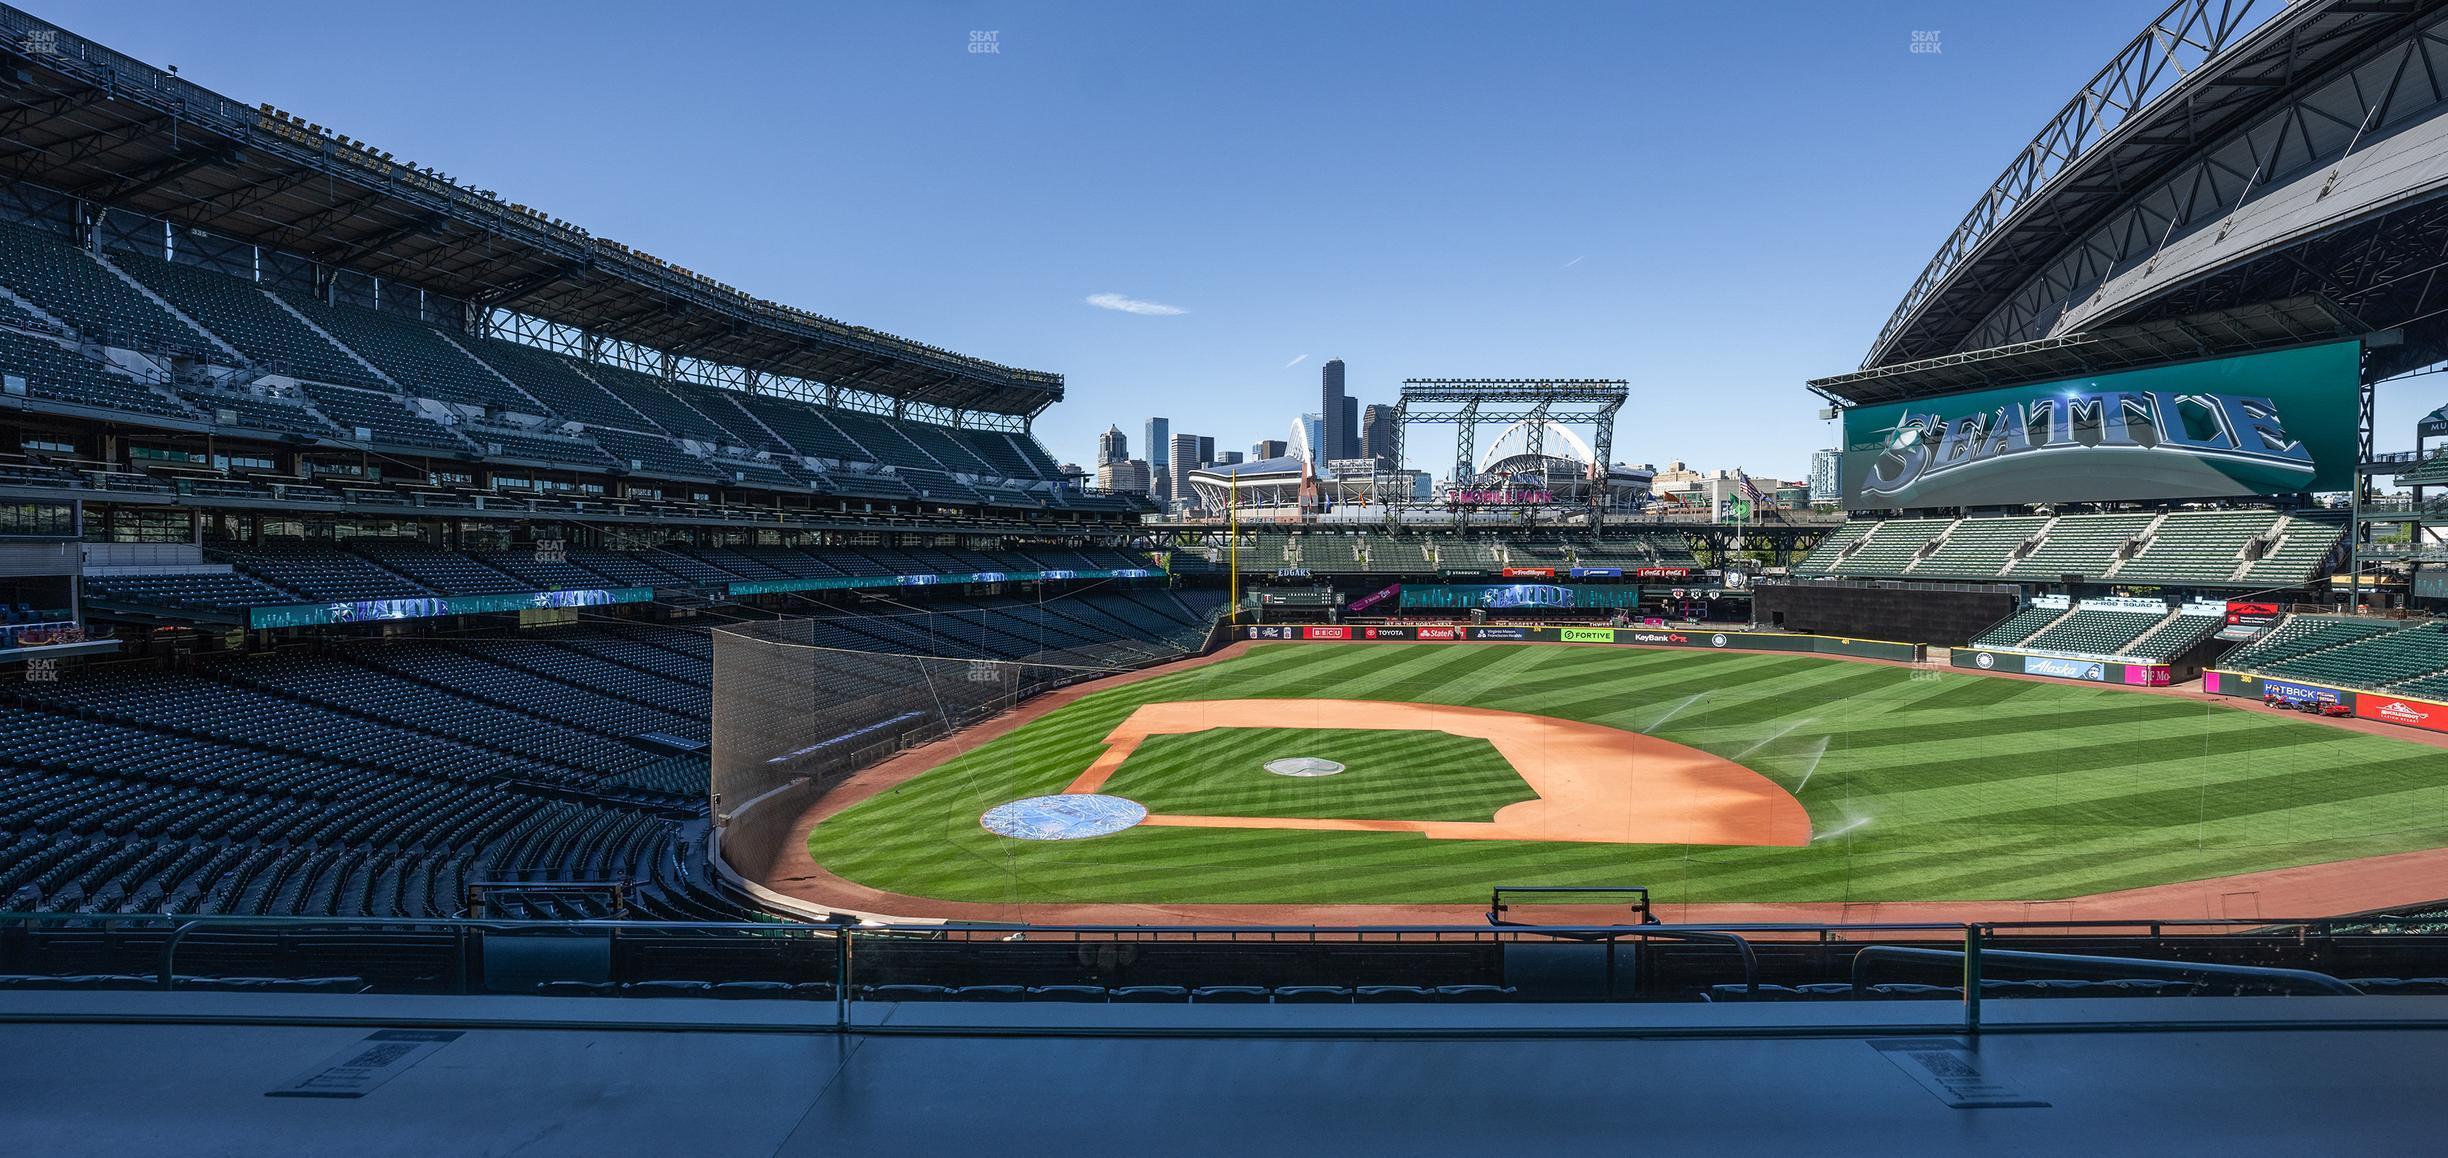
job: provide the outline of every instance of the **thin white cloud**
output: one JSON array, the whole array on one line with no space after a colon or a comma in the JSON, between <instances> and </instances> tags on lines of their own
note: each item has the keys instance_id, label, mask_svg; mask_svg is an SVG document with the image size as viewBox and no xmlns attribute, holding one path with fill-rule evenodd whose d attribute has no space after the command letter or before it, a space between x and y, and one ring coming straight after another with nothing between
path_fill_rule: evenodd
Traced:
<instances>
[{"instance_id":1,"label":"thin white cloud","mask_svg":"<svg viewBox=\"0 0 2448 1158\"><path fill-rule=\"evenodd\" d=\"M1118 293L1099 293L1090 295L1085 299L1086 303L1098 308L1146 316L1174 316L1186 314L1187 310L1162 303L1132 298Z\"/></svg>"},{"instance_id":2,"label":"thin white cloud","mask_svg":"<svg viewBox=\"0 0 2448 1158\"><path fill-rule=\"evenodd\" d=\"M1296 366L1305 361L1308 356L1306 353L1296 356L1284 364L1282 368L1287 370Z\"/></svg>"},{"instance_id":3,"label":"thin white cloud","mask_svg":"<svg viewBox=\"0 0 2448 1158\"><path fill-rule=\"evenodd\" d=\"M1564 264L1562 268L1569 269L1579 264L1584 260L1586 255L1581 256L1577 256Z\"/></svg>"}]
</instances>

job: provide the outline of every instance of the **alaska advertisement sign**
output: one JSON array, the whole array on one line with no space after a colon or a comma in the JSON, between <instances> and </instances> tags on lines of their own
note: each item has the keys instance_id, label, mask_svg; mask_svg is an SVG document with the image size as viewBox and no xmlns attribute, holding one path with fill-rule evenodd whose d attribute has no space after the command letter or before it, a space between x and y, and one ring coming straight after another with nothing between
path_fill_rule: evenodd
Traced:
<instances>
[{"instance_id":1,"label":"alaska advertisement sign","mask_svg":"<svg viewBox=\"0 0 2448 1158\"><path fill-rule=\"evenodd\" d=\"M1856 510L2033 503L2276 495L2352 488L2361 343L2346 341L1846 410L1841 468L1847 505Z\"/></svg>"}]
</instances>

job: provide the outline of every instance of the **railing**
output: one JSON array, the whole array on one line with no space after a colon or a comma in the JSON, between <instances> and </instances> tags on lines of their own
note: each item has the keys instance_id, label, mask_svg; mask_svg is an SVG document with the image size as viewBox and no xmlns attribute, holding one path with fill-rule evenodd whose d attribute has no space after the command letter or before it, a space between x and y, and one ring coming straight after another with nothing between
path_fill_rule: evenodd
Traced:
<instances>
[{"instance_id":1,"label":"railing","mask_svg":"<svg viewBox=\"0 0 2448 1158\"><path fill-rule=\"evenodd\" d=\"M523 919L217 916L0 913L0 931L21 946L39 929L161 936L150 976L161 991L180 988L179 962L197 934L212 932L270 935L305 932L427 935L450 952L449 992L482 992L485 938L600 937L607 941L605 961L620 943L673 945L692 938L755 942L802 954L798 964L830 972L831 1024L794 1022L787 1028L866 1033L891 1031L879 1021L858 1019L862 958L881 954L911 969L910 952L958 955L959 943L1060 947L1049 960L1088 962L1087 946L1203 945L1227 950L1238 945L1365 944L1404 946L1603 944L1609 948L1607 1000L1613 1000L1614 949L1619 942L1712 943L1738 950L1744 990L1758 992L1761 944L1807 945L1851 955L1852 991L1864 993L1881 966L1919 963L1943 966L1961 975L1960 1018L1895 1027L1895 1032L1980 1033L1985 975L1993 970L2063 978L2170 979L2296 994L2360 996L2363 991L2331 974L2288 967L1998 948L2000 937L2083 934L2161 938L2188 934L2253 932L2284 946L2439 926L2440 921L2397 918L2111 920L1972 923L1478 926L1401 925L1344 927L946 924L929 926L610 920L543 921ZM369 946L367 960L386 959L399 948ZM1494 1025L1488 1032L1520 1032L1520 1026Z\"/></svg>"}]
</instances>

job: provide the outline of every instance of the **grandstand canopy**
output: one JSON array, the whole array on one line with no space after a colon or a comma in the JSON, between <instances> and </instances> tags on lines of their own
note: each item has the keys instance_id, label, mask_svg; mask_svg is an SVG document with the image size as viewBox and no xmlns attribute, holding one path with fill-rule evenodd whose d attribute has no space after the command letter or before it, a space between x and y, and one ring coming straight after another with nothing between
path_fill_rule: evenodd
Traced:
<instances>
[{"instance_id":1,"label":"grandstand canopy","mask_svg":"<svg viewBox=\"0 0 2448 1158\"><path fill-rule=\"evenodd\" d=\"M2309 79L2406 34L2433 4L2317 0L2288 4L2249 0L2178 0L2094 76L2015 158L1944 243L1886 324L1862 365L1866 368L1897 365L1965 349L1979 324L2077 238L2209 146L2300 94Z\"/></svg>"},{"instance_id":2,"label":"grandstand canopy","mask_svg":"<svg viewBox=\"0 0 2448 1158\"><path fill-rule=\"evenodd\" d=\"M8 146L0 179L41 186L96 206L113 207L424 288L482 306L509 309L597 336L693 358L960 410L1031 416L1063 396L1060 375L1007 367L767 301L391 155L339 132L208 90L9 7L0 8L0 114Z\"/></svg>"},{"instance_id":3,"label":"grandstand canopy","mask_svg":"<svg viewBox=\"0 0 2448 1158\"><path fill-rule=\"evenodd\" d=\"M1885 404L1991 388L2078 377L2167 363L2237 354L2355 336L2359 327L2331 304L2317 297L2301 297L2162 320L2125 324L2014 345L1931 358L1813 380L1809 388L1840 406Z\"/></svg>"}]
</instances>

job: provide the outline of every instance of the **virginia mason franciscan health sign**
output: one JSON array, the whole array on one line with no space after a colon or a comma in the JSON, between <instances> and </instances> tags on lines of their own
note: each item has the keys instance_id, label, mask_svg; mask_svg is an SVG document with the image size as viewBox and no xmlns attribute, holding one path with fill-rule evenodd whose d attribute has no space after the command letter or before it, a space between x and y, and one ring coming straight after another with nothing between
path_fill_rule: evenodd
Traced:
<instances>
[{"instance_id":1,"label":"virginia mason franciscan health sign","mask_svg":"<svg viewBox=\"0 0 2448 1158\"><path fill-rule=\"evenodd\" d=\"M1858 509L2270 495L2351 489L2361 343L2346 341L1846 410L1842 468L1847 506Z\"/></svg>"}]
</instances>

